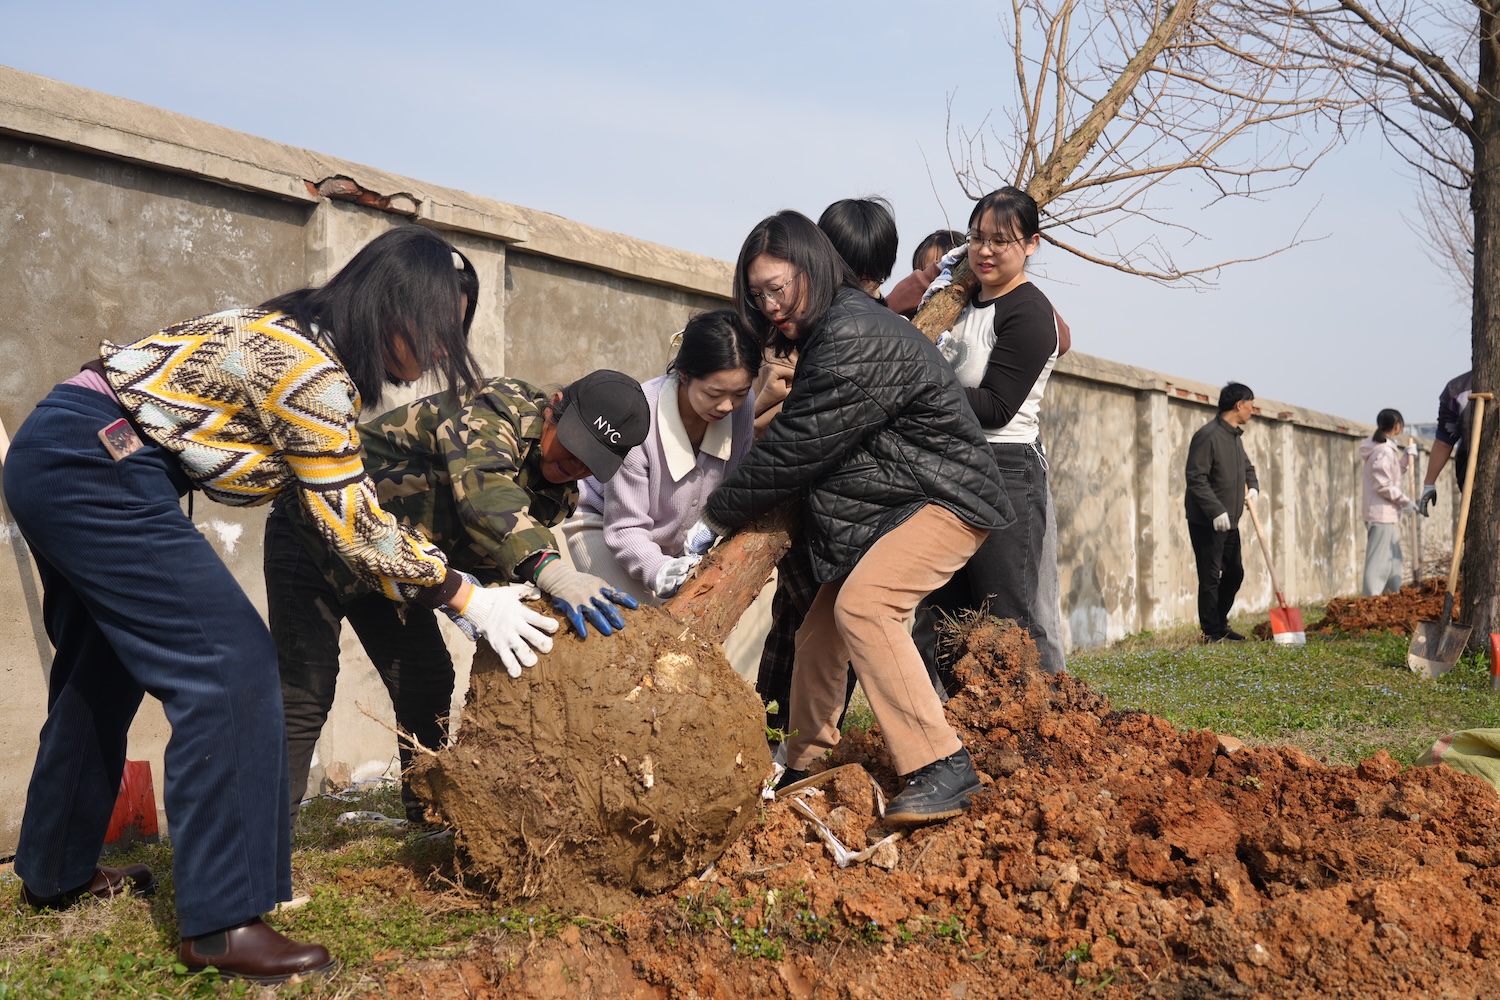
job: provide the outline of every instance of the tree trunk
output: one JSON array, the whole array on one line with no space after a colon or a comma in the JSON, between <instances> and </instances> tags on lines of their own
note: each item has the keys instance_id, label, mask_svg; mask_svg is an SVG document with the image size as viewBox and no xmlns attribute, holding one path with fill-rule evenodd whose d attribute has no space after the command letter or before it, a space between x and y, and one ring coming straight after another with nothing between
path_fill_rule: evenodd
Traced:
<instances>
[{"instance_id":1,"label":"tree trunk","mask_svg":"<svg viewBox=\"0 0 1500 1000\"><path fill-rule=\"evenodd\" d=\"M1474 224L1474 270L1472 330L1473 390L1500 392L1500 243L1500 99L1500 55L1496 52L1499 21L1490 3L1475 4L1480 20L1479 71L1476 90L1479 95L1474 107L1474 179L1470 194ZM1500 501L1496 494L1500 479L1500 440L1497 436L1496 406L1486 407L1459 585L1464 597L1463 618L1472 627L1471 648L1485 649L1500 617L1496 588L1500 580ZM1463 470L1456 469L1461 484Z\"/></svg>"},{"instance_id":2,"label":"tree trunk","mask_svg":"<svg viewBox=\"0 0 1500 1000\"><path fill-rule=\"evenodd\" d=\"M680 620L701 638L722 644L767 582L777 563L790 546L789 532L791 511L780 509L758 518L725 540L707 556L694 575L677 594L663 605L663 610Z\"/></svg>"},{"instance_id":3,"label":"tree trunk","mask_svg":"<svg viewBox=\"0 0 1500 1000\"><path fill-rule=\"evenodd\" d=\"M933 295L918 311L911 322L935 344L942 333L951 329L979 281L971 268L966 254L956 262L950 272L951 284Z\"/></svg>"}]
</instances>

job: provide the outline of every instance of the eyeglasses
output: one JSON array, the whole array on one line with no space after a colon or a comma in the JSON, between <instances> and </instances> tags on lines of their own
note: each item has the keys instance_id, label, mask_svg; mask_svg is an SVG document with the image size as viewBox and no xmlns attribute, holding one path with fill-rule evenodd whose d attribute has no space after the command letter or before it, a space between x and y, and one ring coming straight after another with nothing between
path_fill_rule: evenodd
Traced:
<instances>
[{"instance_id":1,"label":"eyeglasses","mask_svg":"<svg viewBox=\"0 0 1500 1000\"><path fill-rule=\"evenodd\" d=\"M969 246L974 249L988 248L996 252L1001 252L1013 244L1024 242L1025 237L1010 239L1001 239L998 235L993 237L983 237L977 233L968 233L965 238Z\"/></svg>"},{"instance_id":2,"label":"eyeglasses","mask_svg":"<svg viewBox=\"0 0 1500 1000\"><path fill-rule=\"evenodd\" d=\"M757 309L763 311L767 305L790 305L788 290L802 272L798 271L779 285L767 285L764 291L760 292L751 291L748 297Z\"/></svg>"}]
</instances>

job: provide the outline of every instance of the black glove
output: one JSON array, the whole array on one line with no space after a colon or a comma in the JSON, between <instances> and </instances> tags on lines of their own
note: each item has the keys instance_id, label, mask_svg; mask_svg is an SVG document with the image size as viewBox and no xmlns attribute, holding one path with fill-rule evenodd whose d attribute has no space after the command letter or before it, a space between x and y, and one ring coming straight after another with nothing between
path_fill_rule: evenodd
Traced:
<instances>
[{"instance_id":1,"label":"black glove","mask_svg":"<svg viewBox=\"0 0 1500 1000\"><path fill-rule=\"evenodd\" d=\"M1417 504L1418 512L1425 517L1429 516L1429 508L1435 504L1437 494L1435 485L1431 484L1425 484Z\"/></svg>"}]
</instances>

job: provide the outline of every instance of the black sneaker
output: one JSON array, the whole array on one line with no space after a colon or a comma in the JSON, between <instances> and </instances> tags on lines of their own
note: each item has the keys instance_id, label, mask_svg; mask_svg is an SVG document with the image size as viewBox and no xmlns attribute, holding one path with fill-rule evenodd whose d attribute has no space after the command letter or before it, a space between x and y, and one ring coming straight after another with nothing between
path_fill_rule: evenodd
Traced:
<instances>
[{"instance_id":1,"label":"black sneaker","mask_svg":"<svg viewBox=\"0 0 1500 1000\"><path fill-rule=\"evenodd\" d=\"M982 787L967 750L961 748L957 753L920 768L907 777L905 787L887 806L884 821L892 825L913 825L951 818L969 809L970 793Z\"/></svg>"},{"instance_id":2,"label":"black sneaker","mask_svg":"<svg viewBox=\"0 0 1500 1000\"><path fill-rule=\"evenodd\" d=\"M781 776L775 784L773 791L779 792L791 785L803 780L809 776L809 772L805 770L800 770L787 768L783 772Z\"/></svg>"},{"instance_id":3,"label":"black sneaker","mask_svg":"<svg viewBox=\"0 0 1500 1000\"><path fill-rule=\"evenodd\" d=\"M1225 641L1240 642L1247 641L1247 636L1230 629L1221 637Z\"/></svg>"}]
</instances>

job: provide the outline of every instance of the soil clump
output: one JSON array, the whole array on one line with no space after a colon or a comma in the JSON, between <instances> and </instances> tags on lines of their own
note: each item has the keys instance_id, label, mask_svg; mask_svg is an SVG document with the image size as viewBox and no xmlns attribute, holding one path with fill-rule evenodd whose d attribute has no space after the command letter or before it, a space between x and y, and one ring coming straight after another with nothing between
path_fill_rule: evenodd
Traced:
<instances>
[{"instance_id":1,"label":"soil clump","mask_svg":"<svg viewBox=\"0 0 1500 1000\"><path fill-rule=\"evenodd\" d=\"M1500 995L1500 939L1492 924L1500 889L1500 797L1485 783L1442 767L1406 769L1383 752L1353 767L1323 765L1294 748L1246 748L1206 730L1184 732L1149 714L1113 711L1105 699L1072 677L1043 675L1026 633L990 621L968 627L957 639L955 670L964 684L945 709L974 758L985 785L964 817L907 832L863 861L839 869L812 821L788 801L769 802L702 880L689 877L663 896L637 896L605 932L587 929L545 942L480 936L463 962L467 995L544 996L566 972L569 995L689 998L1019 997L1286 998L1421 996L1454 1000ZM885 838L870 781L851 768L801 801L851 851ZM898 789L878 729L846 735L828 765L860 764L888 797ZM434 971L424 990L449 973Z\"/></svg>"},{"instance_id":2,"label":"soil clump","mask_svg":"<svg viewBox=\"0 0 1500 1000\"><path fill-rule=\"evenodd\" d=\"M635 892L661 892L709 866L757 814L760 788L771 767L760 700L730 667L720 646L699 639L659 609L632 611L627 629L611 635L584 639L559 632L552 652L512 680L487 644L476 651L462 722L455 743L437 754L420 755L411 772L412 785L434 814L452 827L476 874L490 882L503 903L536 902L564 912L607 916L636 901Z\"/></svg>"},{"instance_id":3,"label":"soil clump","mask_svg":"<svg viewBox=\"0 0 1500 1000\"><path fill-rule=\"evenodd\" d=\"M1307 626L1307 632L1329 632L1352 635L1382 632L1410 635L1418 620L1437 620L1441 615L1444 598L1445 579L1440 576L1423 579L1418 585L1405 585L1396 593L1356 598L1333 598L1327 603L1323 617ZM1267 621L1255 626L1254 633L1258 638L1272 639L1271 624ZM1455 596L1455 609L1461 606L1461 593Z\"/></svg>"}]
</instances>

